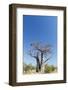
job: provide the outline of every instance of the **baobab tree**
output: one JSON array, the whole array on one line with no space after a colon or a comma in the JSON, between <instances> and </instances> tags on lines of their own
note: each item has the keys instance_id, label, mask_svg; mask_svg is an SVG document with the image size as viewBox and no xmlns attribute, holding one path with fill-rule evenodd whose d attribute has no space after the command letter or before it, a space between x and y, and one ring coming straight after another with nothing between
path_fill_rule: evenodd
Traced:
<instances>
[{"instance_id":1,"label":"baobab tree","mask_svg":"<svg viewBox=\"0 0 68 90\"><path fill-rule=\"evenodd\" d=\"M50 58L51 52L51 45L47 44L43 45L39 43L33 43L31 44L30 44L32 48L29 52L30 56L33 56L31 57L35 58L36 62L36 72L42 72L42 68L45 62L46 63L49 59L50 61L51 56ZM44 61L44 59L45 59L45 60Z\"/></svg>"}]
</instances>

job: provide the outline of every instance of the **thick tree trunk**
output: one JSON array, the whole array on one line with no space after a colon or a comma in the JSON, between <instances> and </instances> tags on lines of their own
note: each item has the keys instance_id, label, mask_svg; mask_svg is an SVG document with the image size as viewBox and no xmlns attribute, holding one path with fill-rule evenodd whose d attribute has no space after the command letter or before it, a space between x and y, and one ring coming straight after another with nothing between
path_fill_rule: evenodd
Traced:
<instances>
[{"instance_id":1,"label":"thick tree trunk","mask_svg":"<svg viewBox=\"0 0 68 90\"><path fill-rule=\"evenodd\" d=\"M43 53L41 51L41 67L43 63Z\"/></svg>"},{"instance_id":2,"label":"thick tree trunk","mask_svg":"<svg viewBox=\"0 0 68 90\"><path fill-rule=\"evenodd\" d=\"M41 51L41 72L43 72L42 68L43 60L43 53Z\"/></svg>"},{"instance_id":3,"label":"thick tree trunk","mask_svg":"<svg viewBox=\"0 0 68 90\"><path fill-rule=\"evenodd\" d=\"M40 72L41 70L41 65L39 59L37 58L36 62L37 60L36 71L36 72Z\"/></svg>"},{"instance_id":4,"label":"thick tree trunk","mask_svg":"<svg viewBox=\"0 0 68 90\"><path fill-rule=\"evenodd\" d=\"M41 62L37 56L36 61L37 63L36 68L36 72L42 72L42 68L43 60L43 53L41 51Z\"/></svg>"}]
</instances>

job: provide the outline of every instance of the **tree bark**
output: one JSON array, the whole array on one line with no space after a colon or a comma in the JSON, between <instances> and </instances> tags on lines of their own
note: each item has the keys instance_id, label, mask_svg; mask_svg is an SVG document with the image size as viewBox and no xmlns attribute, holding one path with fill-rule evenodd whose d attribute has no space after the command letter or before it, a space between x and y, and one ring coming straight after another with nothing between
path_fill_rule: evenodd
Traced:
<instances>
[{"instance_id":1,"label":"tree bark","mask_svg":"<svg viewBox=\"0 0 68 90\"><path fill-rule=\"evenodd\" d=\"M41 65L38 57L36 60L37 63L36 68L36 72L40 72L41 70Z\"/></svg>"},{"instance_id":2,"label":"tree bark","mask_svg":"<svg viewBox=\"0 0 68 90\"><path fill-rule=\"evenodd\" d=\"M41 67L43 63L43 53L41 51Z\"/></svg>"}]
</instances>

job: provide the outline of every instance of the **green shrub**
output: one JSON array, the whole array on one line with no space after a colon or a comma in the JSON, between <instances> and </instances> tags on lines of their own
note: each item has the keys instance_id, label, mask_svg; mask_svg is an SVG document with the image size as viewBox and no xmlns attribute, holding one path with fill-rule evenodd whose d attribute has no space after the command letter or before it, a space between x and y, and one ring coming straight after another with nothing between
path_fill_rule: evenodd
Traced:
<instances>
[{"instance_id":1,"label":"green shrub","mask_svg":"<svg viewBox=\"0 0 68 90\"><path fill-rule=\"evenodd\" d=\"M35 67L31 64L24 64L24 68L22 69L24 69L24 73L32 73L32 70L35 70Z\"/></svg>"},{"instance_id":2,"label":"green shrub","mask_svg":"<svg viewBox=\"0 0 68 90\"><path fill-rule=\"evenodd\" d=\"M44 72L46 73L50 73L55 71L56 67L52 65L48 65L48 64L44 66Z\"/></svg>"}]
</instances>

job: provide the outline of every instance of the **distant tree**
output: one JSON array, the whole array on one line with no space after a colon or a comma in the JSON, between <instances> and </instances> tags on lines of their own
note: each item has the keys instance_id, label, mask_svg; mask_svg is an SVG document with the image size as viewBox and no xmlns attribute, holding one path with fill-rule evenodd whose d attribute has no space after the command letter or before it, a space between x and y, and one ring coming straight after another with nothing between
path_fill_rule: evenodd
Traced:
<instances>
[{"instance_id":1,"label":"distant tree","mask_svg":"<svg viewBox=\"0 0 68 90\"><path fill-rule=\"evenodd\" d=\"M35 58L37 64L36 65L36 72L41 72L42 70L42 68L43 64L47 62L51 57L50 58L51 52L51 45L47 44L46 45L42 45L39 43L34 43L30 44L32 48L29 52L30 56L33 56L31 57ZM45 60L44 61L44 59L45 59Z\"/></svg>"}]
</instances>

